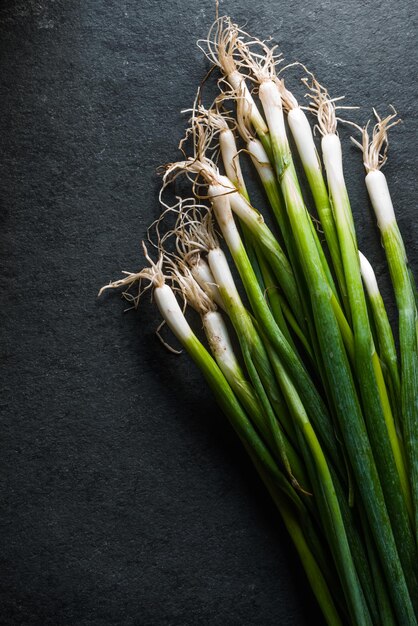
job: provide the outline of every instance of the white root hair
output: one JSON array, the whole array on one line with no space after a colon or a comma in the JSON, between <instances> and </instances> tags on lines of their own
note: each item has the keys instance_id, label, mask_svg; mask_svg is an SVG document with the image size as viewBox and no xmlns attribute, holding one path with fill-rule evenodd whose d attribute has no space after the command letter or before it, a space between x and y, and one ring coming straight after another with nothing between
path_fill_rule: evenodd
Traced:
<instances>
[{"instance_id":1,"label":"white root hair","mask_svg":"<svg viewBox=\"0 0 418 626\"><path fill-rule=\"evenodd\" d=\"M142 242L143 251L145 258L150 265L143 268L137 272L129 272L123 271L124 278L111 282L100 289L98 294L99 298L107 289L117 289L123 287L122 296L128 301L132 303L132 308L137 308L141 297L145 292L151 288L164 286L166 278L163 271L164 256L160 253L158 260L154 262L149 255L146 245ZM130 291L135 284L138 284L138 290L136 294L132 294ZM147 281L144 286L143 281Z\"/></svg>"},{"instance_id":2,"label":"white root hair","mask_svg":"<svg viewBox=\"0 0 418 626\"><path fill-rule=\"evenodd\" d=\"M165 262L181 264L185 264L192 269L200 262L200 256L220 246L211 209L207 204L198 203L194 197L184 199L177 197L177 202L172 206L167 208L155 222L148 228L148 239L152 246L158 250L159 254L164 256ZM160 230L161 224L167 217L174 213L176 217L174 225L163 234ZM168 242L174 237L174 245L171 252L166 246ZM151 233L152 228L155 232L153 237Z\"/></svg>"},{"instance_id":3,"label":"white root hair","mask_svg":"<svg viewBox=\"0 0 418 626\"><path fill-rule=\"evenodd\" d=\"M299 105L297 100L293 93L288 90L285 85L284 79L275 78L275 81L278 87L282 102L283 108L287 114L291 110L299 108Z\"/></svg>"},{"instance_id":4,"label":"white root hair","mask_svg":"<svg viewBox=\"0 0 418 626\"><path fill-rule=\"evenodd\" d=\"M187 211L183 211L179 216L173 233L176 237L176 249L180 258L190 265L194 265L198 260L200 254L209 252L211 250L219 247L219 241L215 230L213 218L210 208L203 205L198 205L194 204ZM203 207L206 213L201 212Z\"/></svg>"},{"instance_id":5,"label":"white root hair","mask_svg":"<svg viewBox=\"0 0 418 626\"><path fill-rule=\"evenodd\" d=\"M163 206L167 206L162 199L162 195L168 185L177 178L180 174L186 174L193 184L193 187L199 186L199 179L204 180L200 184L205 186L218 183L221 177L218 167L210 160L205 157L201 159L190 157L182 161L178 161L167 165L166 170L163 176L163 185L160 194L160 200ZM196 197L202 198L202 196L195 192Z\"/></svg>"},{"instance_id":6,"label":"white root hair","mask_svg":"<svg viewBox=\"0 0 418 626\"><path fill-rule=\"evenodd\" d=\"M175 244L176 254L171 254L172 259L177 267L188 269L182 272L183 275L191 276L207 296L211 302L225 308L217 285L203 256L211 250L219 248L219 243L212 214L211 208L205 205L197 204L194 199L190 199L190 205L179 213L175 227L171 230L171 235L175 235ZM194 294L198 295L201 291L195 289Z\"/></svg>"},{"instance_id":7,"label":"white root hair","mask_svg":"<svg viewBox=\"0 0 418 626\"><path fill-rule=\"evenodd\" d=\"M303 78L302 81L309 90L305 97L310 99L308 110L315 114L318 122L316 126L315 126L323 136L330 134L336 134L337 130L336 101L342 98L331 99L326 88L324 87L311 74L311 79L309 83L309 78Z\"/></svg>"},{"instance_id":8,"label":"white root hair","mask_svg":"<svg viewBox=\"0 0 418 626\"><path fill-rule=\"evenodd\" d=\"M182 161L175 162L167 165L166 170L163 176L163 185L160 194L160 201L163 206L167 207L163 200L163 194L168 185L180 175L185 174L192 183L194 195L199 199L207 199L207 195L203 195L199 191L199 186L219 185L225 188L225 194L237 192L235 186L224 176L222 176L216 164L209 158L204 155L200 157L189 157Z\"/></svg>"},{"instance_id":9,"label":"white root hair","mask_svg":"<svg viewBox=\"0 0 418 626\"><path fill-rule=\"evenodd\" d=\"M140 298L148 290L165 286L166 280L166 276L163 271L164 259L164 254L160 252L157 262L154 262L149 255L145 243L142 241L143 252L149 266L142 269L135 273L127 272L121 272L126 275L124 278L114 281L100 289L98 296L108 289L115 289L123 287L126 289L122 292L123 298L133 304L126 311L138 308ZM159 325L155 332L157 337L167 350L174 354L178 355L182 353L182 350L178 350L165 341L161 334L161 330L166 323L164 319ZM138 283L137 293L131 293L131 288ZM144 279L146 283L144 287L143 283Z\"/></svg>"},{"instance_id":10,"label":"white root hair","mask_svg":"<svg viewBox=\"0 0 418 626\"><path fill-rule=\"evenodd\" d=\"M217 307L207 293L202 289L193 276L191 271L184 262L180 261L174 262L170 260L168 263L169 267L168 271L173 285L173 289L179 292L184 300L198 313L203 316L210 312L216 311Z\"/></svg>"},{"instance_id":11,"label":"white root hair","mask_svg":"<svg viewBox=\"0 0 418 626\"><path fill-rule=\"evenodd\" d=\"M234 131L237 125L231 111L221 109L223 102L226 99L224 94L220 94L209 108L205 108L202 104L197 104L196 108L192 110L192 116L189 121L191 126L186 133L186 137L180 143L180 148L182 148L184 142L188 137L193 136L194 140L194 155L199 158L209 154L212 162L218 163L220 149L219 136L226 131Z\"/></svg>"},{"instance_id":12,"label":"white root hair","mask_svg":"<svg viewBox=\"0 0 418 626\"><path fill-rule=\"evenodd\" d=\"M192 140L193 150L194 157L201 160L205 159L207 153L212 153L211 161L215 163L217 160L216 152L218 147L214 140L221 129L220 126L222 122L218 117L222 117L213 111L211 123L209 121L207 110L195 100L193 107L191 110L192 114L189 120L189 127L185 130L185 135L179 144L179 148L185 157L187 158L184 146L187 141Z\"/></svg>"},{"instance_id":13,"label":"white root hair","mask_svg":"<svg viewBox=\"0 0 418 626\"><path fill-rule=\"evenodd\" d=\"M301 64L310 77L302 77L302 81L307 88L309 92L304 96L310 100L307 109L317 117L317 123L315 127L320 133L323 136L331 134L337 134L337 124L340 119L337 115L337 111L343 109L347 110L356 109L359 107L336 104L345 98L345 96L331 98L326 88L318 82L314 75Z\"/></svg>"},{"instance_id":14,"label":"white root hair","mask_svg":"<svg viewBox=\"0 0 418 626\"><path fill-rule=\"evenodd\" d=\"M199 115L199 121L206 124L216 134L235 127L235 119L227 111L223 112L219 109L224 99L218 97L210 108L207 109L201 104L198 109Z\"/></svg>"},{"instance_id":15,"label":"white root hair","mask_svg":"<svg viewBox=\"0 0 418 626\"><path fill-rule=\"evenodd\" d=\"M249 79L258 84L266 80L273 80L277 78L276 66L282 62L283 58L281 53L277 53L277 44L271 47L264 41L256 38L252 38L244 31L240 31L243 35L249 39L245 40L241 37L237 39L236 47L240 58L238 65L241 71L245 72L245 74Z\"/></svg>"},{"instance_id":16,"label":"white root hair","mask_svg":"<svg viewBox=\"0 0 418 626\"><path fill-rule=\"evenodd\" d=\"M186 132L186 136L180 143L179 147L182 151L185 158L181 161L167 165L163 178L163 184L160 194L160 202L166 206L162 200L162 195L169 182L175 179L179 173L184 172L193 184L194 189L199 186L199 178L203 179L206 184L210 184L218 179L220 175L215 158L206 155L219 149L219 143L214 144L220 132L229 129L227 119L219 112L219 104L216 103L214 108L208 110L201 106L196 98L192 111L192 115L190 119L190 126ZM191 137L193 141L193 157L188 157L183 148L184 142ZM200 195L195 192L196 197Z\"/></svg>"},{"instance_id":17,"label":"white root hair","mask_svg":"<svg viewBox=\"0 0 418 626\"><path fill-rule=\"evenodd\" d=\"M223 16L216 19L210 28L207 39L198 41L198 46L209 60L216 66L220 68L229 87L236 91L237 83L236 79L238 75L243 79L247 78L256 83L272 78L276 75L275 66L282 61L282 55L276 52L277 46L269 47L265 41L253 37L235 23L227 16ZM221 78L220 84L221 90L223 81Z\"/></svg>"},{"instance_id":18,"label":"white root hair","mask_svg":"<svg viewBox=\"0 0 418 626\"><path fill-rule=\"evenodd\" d=\"M223 74L227 77L237 70L236 50L237 42L239 35L239 29L231 20L228 16L221 16L216 19L210 28L206 39L199 40L197 44L199 48L209 60L213 64L220 68Z\"/></svg>"},{"instance_id":19,"label":"white root hair","mask_svg":"<svg viewBox=\"0 0 418 626\"><path fill-rule=\"evenodd\" d=\"M361 143L351 136L351 141L363 152L363 162L367 173L381 169L386 162L388 157L388 149L389 145L388 138L388 133L389 129L397 125L402 121L398 116L397 112L391 104L390 106L393 112L386 117L382 119L374 108L373 112L377 121L372 130L372 135L370 139L369 131L370 119L363 128L354 125L361 133Z\"/></svg>"}]
</instances>

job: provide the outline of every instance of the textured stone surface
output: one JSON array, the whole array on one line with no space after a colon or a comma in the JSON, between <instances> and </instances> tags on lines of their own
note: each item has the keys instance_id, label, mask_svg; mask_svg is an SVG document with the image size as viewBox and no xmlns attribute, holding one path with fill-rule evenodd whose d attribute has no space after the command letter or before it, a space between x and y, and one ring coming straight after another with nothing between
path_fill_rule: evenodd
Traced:
<instances>
[{"instance_id":1,"label":"textured stone surface","mask_svg":"<svg viewBox=\"0 0 418 626\"><path fill-rule=\"evenodd\" d=\"M95 300L99 285L140 264L140 240L158 212L156 167L177 157L176 146L186 122L179 110L189 106L208 66L194 42L205 34L214 16L214 1L10 0L0 5L0 61L1 345L4 373L1 397L1 558L0 601L3 624L82 625L304 625L317 616L316 607L284 530L260 484L189 359L168 354L155 338L156 312L145 302L140 315L122 314L123 306L117 297ZM307 62L333 94L347 94L347 102L365 106L355 119L366 120L373 105L384 111L387 103L395 104L405 123L393 131L389 163L386 168L413 267L418 270L415 172L416 100L416 30L413 2L335 0L283 3L267 1L231 0L220 7L256 36L272 36L289 59ZM367 202L359 154L345 142L345 163L362 247L375 262L379 276L385 273L383 256Z\"/></svg>"}]
</instances>

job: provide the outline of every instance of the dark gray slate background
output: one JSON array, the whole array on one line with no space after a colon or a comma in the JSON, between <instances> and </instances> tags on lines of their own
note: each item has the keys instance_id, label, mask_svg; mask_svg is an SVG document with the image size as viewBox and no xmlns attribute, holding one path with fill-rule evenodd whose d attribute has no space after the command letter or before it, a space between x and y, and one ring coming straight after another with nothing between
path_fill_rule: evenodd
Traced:
<instances>
[{"instance_id":1,"label":"dark gray slate background","mask_svg":"<svg viewBox=\"0 0 418 626\"><path fill-rule=\"evenodd\" d=\"M145 0L2 0L0 7L0 77L1 327L2 373L0 606L2 624L53 625L304 625L318 618L316 606L282 525L228 426L188 358L169 355L155 338L156 312L145 300L140 314L122 314L124 305L117 296L96 300L98 286L141 264L139 243L148 224L158 215L156 167L177 157L176 146L186 122L179 110L189 106L208 65L194 43L205 34L215 14L212 0L155 1ZM290 60L306 61L335 95L346 94L348 101L365 107L354 119L366 120L373 104L385 113L385 104L395 104L405 123L393 131L390 159L386 169L413 267L418 271L416 188L416 29L413 1L306 0L287 3L262 0L230 0L220 7L257 36L272 36ZM345 157L348 181L362 247L375 262L379 277L384 271L384 260L365 193L360 155L345 142ZM350 131L340 130L346 141Z\"/></svg>"}]
</instances>

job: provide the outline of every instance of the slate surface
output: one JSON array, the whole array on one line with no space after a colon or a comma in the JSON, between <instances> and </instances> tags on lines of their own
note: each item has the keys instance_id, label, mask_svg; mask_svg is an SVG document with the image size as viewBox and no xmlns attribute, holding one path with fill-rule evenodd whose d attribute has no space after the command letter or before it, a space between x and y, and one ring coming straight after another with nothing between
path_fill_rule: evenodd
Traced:
<instances>
[{"instance_id":1,"label":"slate surface","mask_svg":"<svg viewBox=\"0 0 418 626\"><path fill-rule=\"evenodd\" d=\"M215 14L213 1L9 0L0 4L0 63L1 341L3 373L1 397L1 550L0 603L2 624L83 625L305 625L319 615L280 521L235 439L188 358L169 356L154 337L156 314L145 302L141 314L122 314L123 305L117 297L96 301L97 288L122 270L140 266L139 243L147 225L158 213L156 167L178 156L175 147L186 123L179 110L190 106L196 89L208 66L194 42L205 34ZM386 168L413 267L418 271L414 137L416 133L416 29L412 2L319 0L287 2L230 0L220 7L258 36L272 35L290 60L307 61L334 94L346 94L349 102L364 105L364 120L373 106L396 105L405 123L393 132L390 159ZM359 155L346 144L346 164L361 246L375 262L379 276L384 270L383 257L368 206Z\"/></svg>"}]
</instances>

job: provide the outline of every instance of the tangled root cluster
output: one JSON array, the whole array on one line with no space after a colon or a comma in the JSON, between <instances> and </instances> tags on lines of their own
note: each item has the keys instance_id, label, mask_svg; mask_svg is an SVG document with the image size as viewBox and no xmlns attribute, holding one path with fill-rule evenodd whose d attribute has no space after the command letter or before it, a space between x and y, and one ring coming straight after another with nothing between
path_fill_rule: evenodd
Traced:
<instances>
[{"instance_id":1,"label":"tangled root cluster","mask_svg":"<svg viewBox=\"0 0 418 626\"><path fill-rule=\"evenodd\" d=\"M356 126L361 133L361 143L352 137L351 139L354 144L362 150L363 154L363 162L367 172L378 170L386 163L388 156L388 149L389 145L388 138L388 130L403 121L398 116L394 107L392 105L392 113L382 119L374 108L373 111L377 121L373 127L371 137L369 133L370 119L364 128Z\"/></svg>"}]
</instances>

